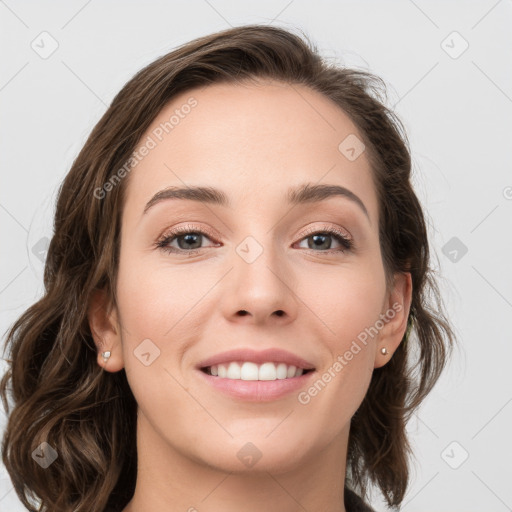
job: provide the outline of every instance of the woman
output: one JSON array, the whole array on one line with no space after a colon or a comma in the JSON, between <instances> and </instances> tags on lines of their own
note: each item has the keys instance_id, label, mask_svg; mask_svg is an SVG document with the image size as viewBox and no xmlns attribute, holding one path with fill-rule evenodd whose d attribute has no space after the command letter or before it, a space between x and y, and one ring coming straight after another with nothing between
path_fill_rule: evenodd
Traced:
<instances>
[{"instance_id":1,"label":"woman","mask_svg":"<svg viewBox=\"0 0 512 512\"><path fill-rule=\"evenodd\" d=\"M7 338L10 367L0 386L6 410L10 381L13 404L3 442L3 460L20 499L32 511L31 499L49 511L242 510L370 511L364 502L370 484L378 486L389 506L401 505L409 480L406 422L437 381L454 339L429 264L429 248L423 211L410 183L411 164L406 135L399 120L383 105L381 80L369 73L328 65L309 42L283 29L252 25L232 29L192 41L148 65L123 87L91 134L60 189L52 238L45 267L45 295L14 324Z\"/></svg>"}]
</instances>

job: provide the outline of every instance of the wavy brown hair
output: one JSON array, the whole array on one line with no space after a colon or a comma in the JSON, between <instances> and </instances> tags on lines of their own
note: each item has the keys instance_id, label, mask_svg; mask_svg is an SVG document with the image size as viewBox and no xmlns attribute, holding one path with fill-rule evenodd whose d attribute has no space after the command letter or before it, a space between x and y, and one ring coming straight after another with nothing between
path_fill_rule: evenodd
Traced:
<instances>
[{"instance_id":1,"label":"wavy brown hair","mask_svg":"<svg viewBox=\"0 0 512 512\"><path fill-rule=\"evenodd\" d=\"M116 279L119 257L120 227L127 176L99 199L97 193L129 160L142 136L165 105L180 92L215 83L237 83L269 79L293 85L302 84L327 97L347 113L357 127L367 149L379 202L379 238L388 287L395 273L410 272L412 277L412 299L406 335L388 364L375 370L367 393L351 422L345 485L365 496L370 484L377 484L390 507L401 504L408 484L410 448L405 429L407 421L438 379L455 338L443 311L443 304L430 260L425 215L411 184L411 161L405 129L393 112L385 104L387 100L385 82L367 71L350 69L325 61L305 35L269 26L247 25L196 39L157 59L135 75L117 95L86 141L59 190L53 233L45 264L43 297L24 312L7 333L8 370L0 382L0 391L4 407L9 414L9 392L12 406L2 444L2 458L20 500L30 511L93 512L123 509L134 493L137 467L136 434L137 405L124 372L107 373L97 364L97 351L87 319L87 307L95 290L105 292L111 306L116 304ZM45 470L30 455L44 441L57 451L59 457Z\"/></svg>"}]
</instances>

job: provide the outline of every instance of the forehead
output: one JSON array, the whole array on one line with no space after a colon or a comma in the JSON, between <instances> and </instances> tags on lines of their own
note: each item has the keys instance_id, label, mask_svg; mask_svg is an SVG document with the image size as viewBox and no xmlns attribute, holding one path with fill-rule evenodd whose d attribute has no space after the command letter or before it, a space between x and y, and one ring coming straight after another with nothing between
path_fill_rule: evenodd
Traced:
<instances>
[{"instance_id":1,"label":"forehead","mask_svg":"<svg viewBox=\"0 0 512 512\"><path fill-rule=\"evenodd\" d=\"M261 200L279 202L286 191L294 185L306 183L325 183L342 185L362 198L372 217L376 215L376 202L370 165L364 151L355 159L349 159L343 151L347 145L361 144L362 137L348 115L330 100L319 93L301 85L267 81L255 84L216 84L184 92L172 99L154 120L139 143L139 149L143 146L151 147L140 160L130 173L125 205L142 212L147 202L158 191L170 186L212 186L226 191L236 205L261 206Z\"/></svg>"}]
</instances>

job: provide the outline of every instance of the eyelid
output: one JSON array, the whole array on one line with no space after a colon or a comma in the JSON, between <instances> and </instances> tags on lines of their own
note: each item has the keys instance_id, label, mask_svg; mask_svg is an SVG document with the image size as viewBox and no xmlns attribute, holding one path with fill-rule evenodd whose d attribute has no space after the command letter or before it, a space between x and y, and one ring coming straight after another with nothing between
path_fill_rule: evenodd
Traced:
<instances>
[{"instance_id":1,"label":"eyelid","mask_svg":"<svg viewBox=\"0 0 512 512\"><path fill-rule=\"evenodd\" d=\"M309 228L305 231L301 232L298 243L313 235L320 234L326 234L338 240L338 242L342 247L339 249L331 249L324 251L314 251L311 249L304 249L307 251L315 253L324 254L327 256L333 253L352 253L357 250L353 237L346 229L330 224L319 228L318 226Z\"/></svg>"},{"instance_id":2,"label":"eyelid","mask_svg":"<svg viewBox=\"0 0 512 512\"><path fill-rule=\"evenodd\" d=\"M345 229L337 226L331 225L325 225L321 227L314 226L316 227L309 228L302 232L300 234L301 239L309 235L324 232L328 232L333 231L335 232L347 240L353 242L353 238L349 232Z\"/></svg>"},{"instance_id":3,"label":"eyelid","mask_svg":"<svg viewBox=\"0 0 512 512\"><path fill-rule=\"evenodd\" d=\"M206 235L211 241L215 242L219 237L210 228L196 226L189 224L166 229L158 238L154 245L158 248L172 253L181 254L193 255L198 253L205 249L212 247L203 247L198 249L186 250L171 248L166 244L183 234L192 232ZM299 238L294 244L302 242L306 238L315 234L327 234L335 238L338 237L343 248L339 249L331 249L324 251L312 251L322 254L331 254L334 252L349 252L355 250L354 240L350 233L345 229L331 224L326 224L321 227L317 226L308 228L297 235ZM310 252L313 249L303 249Z\"/></svg>"},{"instance_id":4,"label":"eyelid","mask_svg":"<svg viewBox=\"0 0 512 512\"><path fill-rule=\"evenodd\" d=\"M190 224L166 229L158 238L158 242L171 236L175 236L181 233L193 232L197 232L205 234L214 239L220 238L220 236L215 233L210 229L206 227L201 227ZM298 235L301 239L309 235L318 233L324 231L334 231L341 235L348 240L353 241L351 234L346 229L331 225L326 224L320 227L317 226L308 228L306 230L302 231Z\"/></svg>"},{"instance_id":5,"label":"eyelid","mask_svg":"<svg viewBox=\"0 0 512 512\"><path fill-rule=\"evenodd\" d=\"M190 224L185 225L180 225L167 229L158 237L157 242L167 239L167 238L177 236L183 233L196 232L205 234L209 237L215 239L220 237L210 229L206 227L201 227Z\"/></svg>"}]
</instances>

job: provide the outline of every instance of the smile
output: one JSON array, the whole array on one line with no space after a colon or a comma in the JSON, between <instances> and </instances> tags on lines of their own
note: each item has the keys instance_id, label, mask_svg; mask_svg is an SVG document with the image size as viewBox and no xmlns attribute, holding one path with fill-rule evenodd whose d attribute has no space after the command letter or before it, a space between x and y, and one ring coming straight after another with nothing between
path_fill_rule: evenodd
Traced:
<instances>
[{"instance_id":1,"label":"smile","mask_svg":"<svg viewBox=\"0 0 512 512\"><path fill-rule=\"evenodd\" d=\"M265 362L262 364L257 364L253 362L231 361L232 362L214 365L201 369L209 375L214 376L224 379L251 381L269 381L290 379L296 377L298 377L312 370L305 369L283 363Z\"/></svg>"}]
</instances>

